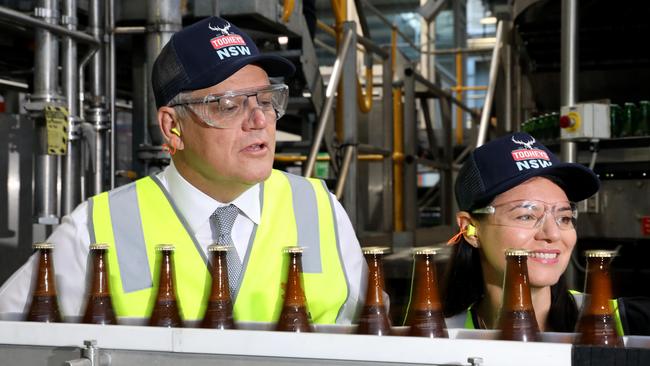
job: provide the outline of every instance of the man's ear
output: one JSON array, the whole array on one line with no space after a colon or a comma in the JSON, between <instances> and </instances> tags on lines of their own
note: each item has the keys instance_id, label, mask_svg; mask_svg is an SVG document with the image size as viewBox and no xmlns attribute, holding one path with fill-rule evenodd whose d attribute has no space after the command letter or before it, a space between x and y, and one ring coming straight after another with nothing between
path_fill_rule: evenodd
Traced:
<instances>
[{"instance_id":1,"label":"man's ear","mask_svg":"<svg viewBox=\"0 0 650 366\"><path fill-rule=\"evenodd\" d=\"M184 146L182 138L182 130L180 125L178 116L176 114L174 109L170 107L164 106L158 109L158 120L161 131L164 138L170 145L178 150L183 150Z\"/></svg>"},{"instance_id":2,"label":"man's ear","mask_svg":"<svg viewBox=\"0 0 650 366\"><path fill-rule=\"evenodd\" d=\"M464 239L471 245L476 248L478 248L480 244L478 237L478 229L477 224L474 219L470 216L468 212L462 211L457 214L457 223L460 229L463 234Z\"/></svg>"}]
</instances>

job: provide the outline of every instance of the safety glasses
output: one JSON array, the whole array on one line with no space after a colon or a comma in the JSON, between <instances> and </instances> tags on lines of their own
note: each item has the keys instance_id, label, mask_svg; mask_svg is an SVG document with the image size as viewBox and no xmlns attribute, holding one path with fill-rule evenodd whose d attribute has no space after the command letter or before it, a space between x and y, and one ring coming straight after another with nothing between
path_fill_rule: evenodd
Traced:
<instances>
[{"instance_id":1,"label":"safety glasses","mask_svg":"<svg viewBox=\"0 0 650 366\"><path fill-rule=\"evenodd\" d=\"M477 214L487 214L489 224L530 229L537 229L543 226L547 216L551 216L560 230L574 230L576 226L578 214L575 203L567 201L549 203L536 200L516 200L473 210L472 213Z\"/></svg>"},{"instance_id":2,"label":"safety glasses","mask_svg":"<svg viewBox=\"0 0 650 366\"><path fill-rule=\"evenodd\" d=\"M249 119L256 109L260 109L264 114L268 122L275 122L284 115L288 101L288 86L281 83L260 88L243 89L216 94L210 94L201 98L182 100L178 102L168 105L169 107L182 106L186 106L197 116L208 125L215 128L225 129L236 128L240 126L247 113L250 113L248 117ZM249 108L249 99L254 96L256 104L253 108Z\"/></svg>"}]
</instances>

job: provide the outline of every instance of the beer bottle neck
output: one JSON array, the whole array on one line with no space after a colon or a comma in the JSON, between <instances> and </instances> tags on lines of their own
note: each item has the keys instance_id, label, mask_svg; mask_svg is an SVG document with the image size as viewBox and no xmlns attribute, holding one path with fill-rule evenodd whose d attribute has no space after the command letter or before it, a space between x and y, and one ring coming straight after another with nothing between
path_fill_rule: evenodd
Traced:
<instances>
[{"instance_id":1,"label":"beer bottle neck","mask_svg":"<svg viewBox=\"0 0 650 366\"><path fill-rule=\"evenodd\" d=\"M230 292L228 276L227 260L226 257L227 253L224 251L214 251L212 255L212 287L210 300L214 301L219 300L230 300Z\"/></svg>"},{"instance_id":2,"label":"beer bottle neck","mask_svg":"<svg viewBox=\"0 0 650 366\"><path fill-rule=\"evenodd\" d=\"M108 276L107 263L105 259L105 250L93 250L93 260L94 264L93 273L93 280L91 293L94 295L99 295L104 296L109 295L110 291L108 283Z\"/></svg>"},{"instance_id":3,"label":"beer bottle neck","mask_svg":"<svg viewBox=\"0 0 650 366\"><path fill-rule=\"evenodd\" d=\"M382 255L374 254L367 255L368 271L369 269L366 299L366 305L384 306L383 297L384 281Z\"/></svg>"},{"instance_id":4,"label":"beer bottle neck","mask_svg":"<svg viewBox=\"0 0 650 366\"><path fill-rule=\"evenodd\" d=\"M426 305L436 305L440 306L440 302L439 298L436 269L433 255L426 254L428 255L420 255L416 256L416 269L415 273L416 279L414 299L414 306L416 307Z\"/></svg>"},{"instance_id":5,"label":"beer bottle neck","mask_svg":"<svg viewBox=\"0 0 650 366\"><path fill-rule=\"evenodd\" d=\"M609 313L609 300L613 298L610 274L610 258L603 258L597 257L595 258L589 258L587 265L587 279L586 288L587 294L591 296L590 303L591 310L597 313Z\"/></svg>"},{"instance_id":6,"label":"beer bottle neck","mask_svg":"<svg viewBox=\"0 0 650 366\"><path fill-rule=\"evenodd\" d=\"M173 266L172 253L169 251L163 251L162 254L160 271L159 288L159 298L163 297L166 298L175 298L173 279Z\"/></svg>"},{"instance_id":7,"label":"beer bottle neck","mask_svg":"<svg viewBox=\"0 0 650 366\"><path fill-rule=\"evenodd\" d=\"M306 301L304 291L302 285L302 274L301 253L290 253L289 267L287 279L285 300L285 304L290 305L298 305L296 306L304 305Z\"/></svg>"},{"instance_id":8,"label":"beer bottle neck","mask_svg":"<svg viewBox=\"0 0 650 366\"><path fill-rule=\"evenodd\" d=\"M523 256L514 256L512 257L507 257L507 264L504 283L503 304L504 309L509 310L533 310L531 295L528 281L527 258Z\"/></svg>"},{"instance_id":9,"label":"beer bottle neck","mask_svg":"<svg viewBox=\"0 0 650 366\"><path fill-rule=\"evenodd\" d=\"M56 295L56 291L54 283L54 273L52 264L51 249L39 249L40 254L39 263L38 276L34 294L40 296Z\"/></svg>"}]
</instances>

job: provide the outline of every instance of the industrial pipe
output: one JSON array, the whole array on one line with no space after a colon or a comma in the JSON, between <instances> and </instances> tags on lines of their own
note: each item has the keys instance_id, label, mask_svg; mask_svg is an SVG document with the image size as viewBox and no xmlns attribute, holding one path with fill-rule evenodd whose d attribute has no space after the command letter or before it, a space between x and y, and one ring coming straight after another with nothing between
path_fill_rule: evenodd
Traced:
<instances>
[{"instance_id":1,"label":"industrial pipe","mask_svg":"<svg viewBox=\"0 0 650 366\"><path fill-rule=\"evenodd\" d=\"M394 87L393 90L393 154L393 223L394 231L399 232L404 231L404 214L403 193L404 155L403 126L402 103L402 91L400 87ZM397 41L397 31L396 27L392 27L391 38L391 49L392 71L394 74L396 67Z\"/></svg>"},{"instance_id":2,"label":"industrial pipe","mask_svg":"<svg viewBox=\"0 0 650 366\"><path fill-rule=\"evenodd\" d=\"M106 107L107 98L105 58L105 47L100 47L96 53L92 56L90 63L90 96L88 112L86 120L92 124L95 134L95 139L93 156L93 165L94 169L92 181L92 194L98 194L104 191L105 172L104 167L104 163L106 160L107 150L106 145L110 123L109 111ZM99 0L91 0L89 3L89 23L88 28L93 37L100 39L104 39L105 29L103 22L105 15L104 3Z\"/></svg>"},{"instance_id":3,"label":"industrial pipe","mask_svg":"<svg viewBox=\"0 0 650 366\"><path fill-rule=\"evenodd\" d=\"M80 147L78 91L77 46L75 40L70 37L64 37L62 45L62 66L63 88L69 114L68 121L68 137L67 152L62 161L61 214L67 216L81 201L80 176ZM64 0L62 21L69 31L73 31L77 29L78 20L76 16L77 0Z\"/></svg>"},{"instance_id":4,"label":"industrial pipe","mask_svg":"<svg viewBox=\"0 0 650 366\"><path fill-rule=\"evenodd\" d=\"M456 128L455 132L456 142L457 145L463 145L463 135L464 129L462 115L463 117L463 110L460 108L456 108ZM456 75L456 85L460 88L463 84L463 53L456 53L455 57ZM463 100L463 92L459 90L457 93L456 97L461 103Z\"/></svg>"},{"instance_id":5,"label":"industrial pipe","mask_svg":"<svg viewBox=\"0 0 650 366\"><path fill-rule=\"evenodd\" d=\"M336 95L334 92L339 83L342 73L343 61L346 56L351 44L352 36L352 32L346 32L342 48L340 54L336 59L333 66L332 71L325 95L326 99L319 122L306 166L304 174L305 177L311 177L313 172L318 152L323 139L327 122L330 116L334 100Z\"/></svg>"},{"instance_id":6,"label":"industrial pipe","mask_svg":"<svg viewBox=\"0 0 650 366\"><path fill-rule=\"evenodd\" d=\"M215 16L220 16L220 0L212 0L212 4L213 14Z\"/></svg>"},{"instance_id":7,"label":"industrial pipe","mask_svg":"<svg viewBox=\"0 0 650 366\"><path fill-rule=\"evenodd\" d=\"M575 105L577 101L578 43L578 17L577 0L562 0L561 27L561 75L560 73L561 87L560 93L561 101L561 106L571 106ZM563 139L560 146L561 154L561 160L565 162L575 162L577 159L577 147L575 142Z\"/></svg>"},{"instance_id":8,"label":"industrial pipe","mask_svg":"<svg viewBox=\"0 0 650 366\"><path fill-rule=\"evenodd\" d=\"M352 145L348 145L345 150L344 157L341 169L335 189L335 195L339 201L343 197L343 193L350 168L355 147Z\"/></svg>"},{"instance_id":9,"label":"industrial pipe","mask_svg":"<svg viewBox=\"0 0 650 366\"><path fill-rule=\"evenodd\" d=\"M484 144L487 136L487 132L496 85L500 60L500 55L501 45L503 41L503 22L499 21L497 25L496 38L496 42L492 54L490 67L488 88L481 115L477 140L476 147L478 147Z\"/></svg>"},{"instance_id":10,"label":"industrial pipe","mask_svg":"<svg viewBox=\"0 0 650 366\"><path fill-rule=\"evenodd\" d=\"M410 68L405 70L405 73L412 73L416 81L421 84L425 86L430 91L440 98L447 99L457 106L471 115L473 119L477 119L481 116L477 112L442 89L437 85L433 83L425 78L421 74ZM471 87L467 87L468 89Z\"/></svg>"},{"instance_id":11,"label":"industrial pipe","mask_svg":"<svg viewBox=\"0 0 650 366\"><path fill-rule=\"evenodd\" d=\"M9 19L17 22L22 25L27 25L49 31L57 35L70 37L77 41L85 43L95 47L99 47L100 41L85 33L76 31L72 31L67 28L59 26L54 23L43 21L14 10L1 6L0 7L0 18Z\"/></svg>"},{"instance_id":12,"label":"industrial pipe","mask_svg":"<svg viewBox=\"0 0 650 366\"><path fill-rule=\"evenodd\" d=\"M115 0L108 0L108 6L107 23L109 39L108 48L108 67L107 90L110 124L110 155L109 178L110 187L111 189L115 188L115 176L117 156L116 153L116 117L115 113L116 81L116 73L115 36L114 32L115 24Z\"/></svg>"},{"instance_id":13,"label":"industrial pipe","mask_svg":"<svg viewBox=\"0 0 650 366\"><path fill-rule=\"evenodd\" d=\"M47 133L44 108L48 105L61 103L61 96L57 94L58 84L58 70L59 48L58 42L52 33L44 28L36 29L34 59L34 80L33 93L30 97L30 101L26 108L36 120L37 147L35 167L35 189L36 203L35 210L37 223L47 225L53 225L59 222L57 210L57 179L58 157L47 152ZM43 18L43 22L53 25L57 22L58 14L57 15L58 4L57 0L39 0L35 9L36 16Z\"/></svg>"},{"instance_id":14,"label":"industrial pipe","mask_svg":"<svg viewBox=\"0 0 650 366\"><path fill-rule=\"evenodd\" d=\"M293 11L295 4L295 0L284 0L283 5L283 9L282 20L285 24L286 23L288 22Z\"/></svg>"},{"instance_id":15,"label":"industrial pipe","mask_svg":"<svg viewBox=\"0 0 650 366\"><path fill-rule=\"evenodd\" d=\"M147 2L147 24L149 32L146 39L146 55L148 82L147 89L148 90L147 97L147 129L151 144L155 146L161 146L164 141L158 125L157 110L155 100L151 86L150 76L152 71L154 62L165 44L166 44L174 33L182 28L182 14L180 10L180 0L152 0Z\"/></svg>"}]
</instances>

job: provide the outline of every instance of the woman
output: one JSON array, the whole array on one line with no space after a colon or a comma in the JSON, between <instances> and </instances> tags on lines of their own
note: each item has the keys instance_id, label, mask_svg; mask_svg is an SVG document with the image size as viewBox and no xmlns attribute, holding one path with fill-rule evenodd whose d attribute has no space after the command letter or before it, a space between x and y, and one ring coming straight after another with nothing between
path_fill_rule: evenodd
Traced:
<instances>
[{"instance_id":1,"label":"woman","mask_svg":"<svg viewBox=\"0 0 650 366\"><path fill-rule=\"evenodd\" d=\"M573 332L578 314L575 298L568 290L563 276L577 240L575 226L577 211L574 203L589 197L599 190L599 180L591 170L579 164L563 163L544 146L536 142L532 136L524 133L515 133L492 141L474 150L459 172L454 190L460 211L456 216L460 231L451 243L455 244L447 275L444 300L445 313L449 318L447 322L448 327L483 328L492 329L498 327L497 320L502 299L502 289L505 267L504 249L513 247L527 249L532 253L528 260L529 281L532 300L540 331Z\"/></svg>"}]
</instances>

